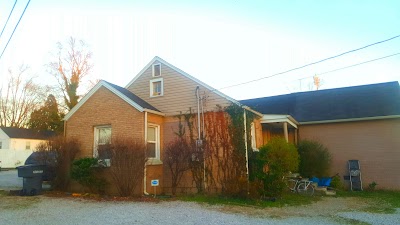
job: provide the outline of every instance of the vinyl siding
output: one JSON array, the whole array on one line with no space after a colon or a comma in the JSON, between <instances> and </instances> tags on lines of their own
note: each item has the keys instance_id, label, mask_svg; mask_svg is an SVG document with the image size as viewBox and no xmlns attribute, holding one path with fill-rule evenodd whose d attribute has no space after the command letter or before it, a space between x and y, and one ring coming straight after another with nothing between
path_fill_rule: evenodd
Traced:
<instances>
[{"instance_id":1,"label":"vinyl siding","mask_svg":"<svg viewBox=\"0 0 400 225\"><path fill-rule=\"evenodd\" d=\"M359 160L362 173L362 178L364 187L368 186L368 184L374 181L378 183L377 188L392 189L400 190L400 140L399 136L400 132L400 119L381 120L356 122L337 123L314 125L302 125L299 130L299 136L300 140L306 139L317 140L327 147L331 153L333 158L331 170L332 175L339 173L341 177L348 174L348 160Z\"/></svg>"},{"instance_id":2,"label":"vinyl siding","mask_svg":"<svg viewBox=\"0 0 400 225\"><path fill-rule=\"evenodd\" d=\"M181 114L179 112L188 113L191 107L193 113L197 111L196 86L200 86L199 92L201 96L206 96L207 100L204 104L204 111L211 111L215 110L217 105L224 107L229 105L230 101L214 93L192 80L161 63L161 77L152 77L152 68L151 66L126 89L131 91L164 113L168 116ZM163 96L150 97L150 80L159 78L163 78ZM156 64L160 62L155 62Z\"/></svg>"}]
</instances>

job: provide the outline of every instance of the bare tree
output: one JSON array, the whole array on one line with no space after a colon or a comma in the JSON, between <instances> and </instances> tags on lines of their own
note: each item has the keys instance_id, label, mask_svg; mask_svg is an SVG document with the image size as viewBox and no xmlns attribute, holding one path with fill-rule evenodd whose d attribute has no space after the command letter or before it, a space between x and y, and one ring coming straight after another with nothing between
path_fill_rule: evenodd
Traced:
<instances>
[{"instance_id":1,"label":"bare tree","mask_svg":"<svg viewBox=\"0 0 400 225\"><path fill-rule=\"evenodd\" d=\"M93 66L91 62L92 52L88 48L87 44L83 40L76 41L76 38L70 37L67 42L66 48L62 43L57 43L58 47L58 52L56 60L48 64L50 71L57 80L59 88L63 96L66 107L70 110L77 104L80 97L77 92L83 78L89 74Z\"/></svg>"},{"instance_id":2,"label":"bare tree","mask_svg":"<svg viewBox=\"0 0 400 225\"><path fill-rule=\"evenodd\" d=\"M19 127L24 127L26 124L30 114L32 113L45 98L46 91L39 85L34 83L32 76L25 76L29 67L25 65L21 65L16 73L11 69L9 69L9 78L6 87L0 87L0 126Z\"/></svg>"}]
</instances>

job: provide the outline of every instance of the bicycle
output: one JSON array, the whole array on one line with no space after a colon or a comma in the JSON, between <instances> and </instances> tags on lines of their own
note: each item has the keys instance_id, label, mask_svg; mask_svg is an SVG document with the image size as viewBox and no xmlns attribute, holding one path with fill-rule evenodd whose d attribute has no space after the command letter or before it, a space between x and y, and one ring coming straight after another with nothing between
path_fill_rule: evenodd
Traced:
<instances>
[{"instance_id":1,"label":"bicycle","mask_svg":"<svg viewBox=\"0 0 400 225\"><path fill-rule=\"evenodd\" d=\"M300 177L296 178L292 178L287 180L287 184L289 189L294 193L296 193L307 196L312 196L314 193L314 187L312 184L313 182L307 179L304 179Z\"/></svg>"}]
</instances>

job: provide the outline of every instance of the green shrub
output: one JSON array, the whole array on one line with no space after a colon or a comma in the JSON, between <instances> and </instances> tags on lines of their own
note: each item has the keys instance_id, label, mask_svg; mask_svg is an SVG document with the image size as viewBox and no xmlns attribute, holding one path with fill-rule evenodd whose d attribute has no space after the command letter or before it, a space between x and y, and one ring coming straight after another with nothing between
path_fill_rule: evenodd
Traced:
<instances>
[{"instance_id":1,"label":"green shrub","mask_svg":"<svg viewBox=\"0 0 400 225\"><path fill-rule=\"evenodd\" d=\"M103 179L97 177L95 169L97 169L98 163L98 159L94 158L86 157L87 158L82 158L74 161L72 165L71 174L71 178L75 180L85 188L89 189L88 190L84 190L94 193L103 193L106 185L106 181Z\"/></svg>"},{"instance_id":2,"label":"green shrub","mask_svg":"<svg viewBox=\"0 0 400 225\"><path fill-rule=\"evenodd\" d=\"M379 185L374 181L368 184L368 191L374 191L375 190L377 185Z\"/></svg>"},{"instance_id":3,"label":"green shrub","mask_svg":"<svg viewBox=\"0 0 400 225\"><path fill-rule=\"evenodd\" d=\"M338 175L337 175L333 177L332 176L332 180L330 186L331 187L338 190L344 190L344 185L342 181Z\"/></svg>"},{"instance_id":4,"label":"green shrub","mask_svg":"<svg viewBox=\"0 0 400 225\"><path fill-rule=\"evenodd\" d=\"M293 144L287 143L285 139L281 138L274 138L269 141L267 145L261 147L259 153L257 157L257 168L256 177L263 182L263 188L260 193L265 196L272 197L276 197L281 196L283 192L286 187L286 184L283 178L285 174L291 171L293 172L297 171L299 162L299 156L296 148Z\"/></svg>"},{"instance_id":5,"label":"green shrub","mask_svg":"<svg viewBox=\"0 0 400 225\"><path fill-rule=\"evenodd\" d=\"M298 148L298 152L300 157L299 172L302 176L307 177L325 177L329 176L331 161L331 155L327 148L320 143L316 141L304 140L299 143Z\"/></svg>"}]
</instances>

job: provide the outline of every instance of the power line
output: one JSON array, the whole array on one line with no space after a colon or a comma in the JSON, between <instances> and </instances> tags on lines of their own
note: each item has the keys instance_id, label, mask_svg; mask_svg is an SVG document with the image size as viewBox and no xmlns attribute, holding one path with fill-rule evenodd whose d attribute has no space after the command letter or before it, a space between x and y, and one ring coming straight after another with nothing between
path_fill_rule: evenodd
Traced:
<instances>
[{"instance_id":1,"label":"power line","mask_svg":"<svg viewBox=\"0 0 400 225\"><path fill-rule=\"evenodd\" d=\"M379 60L395 56L400 54L400 52L398 53L393 54L386 56L370 60L359 63L344 67L337 69L336 69L329 71L318 74L316 75L322 75L334 72L345 69L357 66L368 63Z\"/></svg>"},{"instance_id":2,"label":"power line","mask_svg":"<svg viewBox=\"0 0 400 225\"><path fill-rule=\"evenodd\" d=\"M2 30L0 34L0 39L6 27L11 16L17 2L17 0L15 0L14 4L10 13Z\"/></svg>"},{"instance_id":3,"label":"power line","mask_svg":"<svg viewBox=\"0 0 400 225\"><path fill-rule=\"evenodd\" d=\"M347 69L353 67L368 63L380 60L391 57L398 55L400 55L400 51L399 53L396 53L389 55L381 57L366 61L351 65L336 69L321 73L317 73L318 76L323 75L334 72L341 70ZM289 81L290 82L294 81L301 80L313 77L314 76L306 76L308 77L303 77L298 79Z\"/></svg>"},{"instance_id":4,"label":"power line","mask_svg":"<svg viewBox=\"0 0 400 225\"><path fill-rule=\"evenodd\" d=\"M380 44L394 39L400 37L400 35L399 35L377 42L358 48L330 57L311 63L298 67L274 74L256 79L240 83L212 90L213 91L220 90L233 87L244 85L250 83L269 78L280 75L297 70L313 65L329 60L357 51L370 47L374 45Z\"/></svg>"},{"instance_id":5,"label":"power line","mask_svg":"<svg viewBox=\"0 0 400 225\"><path fill-rule=\"evenodd\" d=\"M391 57L398 55L400 55L400 52L381 57L366 61L351 65L343 67L336 69L321 73L316 74L319 75L323 75L334 72L341 70L347 69L353 67L365 64L376 61ZM295 80L294 80L287 82L287 83L299 80L303 80L304 79L314 77L312 76L307 76L309 77L305 77ZM217 98L209 98L211 99L206 99L210 101L213 100L217 100Z\"/></svg>"},{"instance_id":6,"label":"power line","mask_svg":"<svg viewBox=\"0 0 400 225\"><path fill-rule=\"evenodd\" d=\"M10 41L13 36L13 35L21 20L31 0L29 0L24 9L15 27L14 28L14 29L11 35L0 56L0 60L5 51Z\"/></svg>"}]
</instances>

